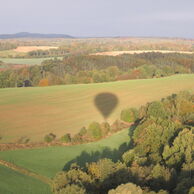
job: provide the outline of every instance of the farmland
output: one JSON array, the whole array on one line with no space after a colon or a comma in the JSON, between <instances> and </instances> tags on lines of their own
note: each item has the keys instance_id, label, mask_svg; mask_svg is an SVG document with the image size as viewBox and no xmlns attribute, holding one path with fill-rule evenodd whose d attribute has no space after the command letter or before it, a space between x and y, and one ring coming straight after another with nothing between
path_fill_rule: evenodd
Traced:
<instances>
[{"instance_id":1,"label":"farmland","mask_svg":"<svg viewBox=\"0 0 194 194\"><path fill-rule=\"evenodd\" d=\"M136 1L69 1L17 0L12 2L8 0L1 3L0 54L0 194L194 194L194 26L193 1Z\"/></svg>"},{"instance_id":2,"label":"farmland","mask_svg":"<svg viewBox=\"0 0 194 194\"><path fill-rule=\"evenodd\" d=\"M193 74L178 75L162 78L146 79L122 81L106 83L90 84L82 84L61 86L25 88L18 88L0 89L0 109L1 107L0 116L0 134L2 138L0 143L17 142L22 138L26 138L30 139L30 142L41 142L46 134L53 132L59 138L66 133L76 134L82 126L86 126L93 121L102 122L104 121L103 117L94 104L94 99L97 94L104 92L109 92L117 96L119 100L118 105L110 116L107 121L110 123L119 118L121 110L127 107L138 107L150 101L161 99L161 98L183 90L193 90L194 77Z\"/></svg>"},{"instance_id":3,"label":"farmland","mask_svg":"<svg viewBox=\"0 0 194 194\"><path fill-rule=\"evenodd\" d=\"M129 129L125 129L105 139L96 142L85 144L72 146L60 147L54 147L34 149L20 150L0 152L0 159L5 160L32 171L50 178L54 176L58 171L62 170L65 166L69 167L68 163L77 162L82 166L87 161L94 161L102 157L109 157L113 159L113 160L117 159L124 149L129 142ZM1 180L1 174L0 177Z\"/></svg>"},{"instance_id":4,"label":"farmland","mask_svg":"<svg viewBox=\"0 0 194 194\"><path fill-rule=\"evenodd\" d=\"M25 175L19 173L11 170L11 169L8 168L3 166L0 166L0 193L4 194L8 194L12 193L17 194L27 194L25 193L32 194L50 194L51 192L49 186L35 179Z\"/></svg>"}]
</instances>

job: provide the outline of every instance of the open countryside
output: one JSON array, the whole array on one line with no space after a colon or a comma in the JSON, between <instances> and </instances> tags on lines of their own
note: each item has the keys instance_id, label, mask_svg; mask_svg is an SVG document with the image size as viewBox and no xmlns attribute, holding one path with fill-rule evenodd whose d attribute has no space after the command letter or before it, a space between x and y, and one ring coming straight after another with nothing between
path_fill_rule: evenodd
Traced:
<instances>
[{"instance_id":1,"label":"open countryside","mask_svg":"<svg viewBox=\"0 0 194 194\"><path fill-rule=\"evenodd\" d=\"M130 0L112 1L93 0L77 1L27 0L8 0L1 3L0 19L0 194L194 194L194 24L194 1L159 0L135 1Z\"/></svg>"},{"instance_id":2,"label":"open countryside","mask_svg":"<svg viewBox=\"0 0 194 194\"><path fill-rule=\"evenodd\" d=\"M148 102L161 99L161 98L183 90L190 90L193 88L194 78L194 74L184 75L178 75L162 78L135 80L113 82L109 83L85 84L61 86L26 88L22 88L0 89L0 104L1 108L0 115L0 133L2 137L0 141L1 143L12 142L16 143L22 137L29 138L31 142L36 142L43 141L43 137L47 134L53 132L59 137L66 133L74 134L79 131L81 127L86 126L93 121L103 122L104 118L103 117L94 104L94 99L97 94L104 92L109 92L115 94L119 100L119 104L107 120L111 123L119 117L121 110L127 107L138 107L147 103Z\"/></svg>"}]
</instances>

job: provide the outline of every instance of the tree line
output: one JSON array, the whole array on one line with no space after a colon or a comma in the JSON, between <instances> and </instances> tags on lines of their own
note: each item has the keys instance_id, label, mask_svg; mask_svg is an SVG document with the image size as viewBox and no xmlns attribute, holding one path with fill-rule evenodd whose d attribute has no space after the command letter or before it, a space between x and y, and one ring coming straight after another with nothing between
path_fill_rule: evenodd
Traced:
<instances>
[{"instance_id":1,"label":"tree line","mask_svg":"<svg viewBox=\"0 0 194 194\"><path fill-rule=\"evenodd\" d=\"M179 54L173 53L168 54L156 53L144 53L140 54L136 54L132 55L127 54L119 56L101 56L79 55L75 55L67 56L62 59L54 59L43 61L41 66L28 66L21 68L14 69L10 69L0 72L0 88L11 87L36 86L44 86L55 85L68 84L91 83L95 83L115 81L121 80L140 79L151 78L155 78L167 76L175 74L190 73L194 73L194 55Z\"/></svg>"}]
</instances>

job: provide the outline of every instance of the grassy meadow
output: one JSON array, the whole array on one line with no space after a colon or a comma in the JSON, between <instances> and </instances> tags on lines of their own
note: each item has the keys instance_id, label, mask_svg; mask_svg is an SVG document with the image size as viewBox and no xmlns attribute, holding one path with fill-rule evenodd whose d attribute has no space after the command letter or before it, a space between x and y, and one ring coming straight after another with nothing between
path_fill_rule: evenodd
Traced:
<instances>
[{"instance_id":1,"label":"grassy meadow","mask_svg":"<svg viewBox=\"0 0 194 194\"><path fill-rule=\"evenodd\" d=\"M10 169L6 167L0 165L0 193L3 194L51 194L50 188L49 185L46 184L41 182L40 181L28 176L21 174Z\"/></svg>"},{"instance_id":2,"label":"grassy meadow","mask_svg":"<svg viewBox=\"0 0 194 194\"><path fill-rule=\"evenodd\" d=\"M63 146L65 147L56 146L44 148L32 149L21 150L7 151L0 152L0 159L2 159L12 163L36 173L46 176L50 178L54 176L56 173L64 168L68 168L72 162L76 161L79 165L83 166L85 162L94 161L100 158L109 157L113 159L117 159L126 147L130 141L129 133L129 129L125 129L105 139L95 142L85 144L70 146ZM1 178L1 172L0 174L0 180Z\"/></svg>"},{"instance_id":3,"label":"grassy meadow","mask_svg":"<svg viewBox=\"0 0 194 194\"><path fill-rule=\"evenodd\" d=\"M48 57L50 58L46 57L48 58L0 58L0 61L5 62L3 63L14 64L29 65L40 65L44 60L53 59L55 58L53 57ZM61 57L56 57L59 58L61 59Z\"/></svg>"},{"instance_id":4,"label":"grassy meadow","mask_svg":"<svg viewBox=\"0 0 194 194\"><path fill-rule=\"evenodd\" d=\"M45 135L51 132L57 135L58 139L59 138L66 133L76 134L79 131L81 127L86 126L93 121L102 122L104 121L103 115L99 112L94 103L95 96L103 92L109 92L117 96L119 103L110 116L107 121L111 123L117 118L118 120L121 110L127 107L138 107L145 104L150 101L157 100L182 90L193 90L194 78L193 74L178 75L162 78L136 80L132 80L94 84L87 84L69 85L46 87L20 88L14 88L0 89L0 135L2 138L0 141L2 143L18 142L21 138L29 138L31 142L42 142ZM104 103L105 108L106 106L108 102Z\"/></svg>"}]
</instances>

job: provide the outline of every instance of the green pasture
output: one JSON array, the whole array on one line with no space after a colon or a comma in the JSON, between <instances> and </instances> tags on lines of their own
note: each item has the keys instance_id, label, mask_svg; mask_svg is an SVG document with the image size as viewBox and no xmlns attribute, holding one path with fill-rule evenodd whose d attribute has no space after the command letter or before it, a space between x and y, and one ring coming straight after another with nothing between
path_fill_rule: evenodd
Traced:
<instances>
[{"instance_id":1,"label":"green pasture","mask_svg":"<svg viewBox=\"0 0 194 194\"><path fill-rule=\"evenodd\" d=\"M12 170L6 167L0 165L0 193L3 194L51 194L51 191L50 186L33 178L19 173Z\"/></svg>"},{"instance_id":2,"label":"green pasture","mask_svg":"<svg viewBox=\"0 0 194 194\"><path fill-rule=\"evenodd\" d=\"M130 140L129 134L131 130L125 129L105 139L95 142L84 144L71 146L67 146L59 147L61 146L48 147L36 149L30 149L22 150L8 151L0 152L0 159L2 159L10 162L34 172L48 177L52 177L58 172L64 168L68 168L72 163L77 162L80 166L84 166L84 162L95 161L98 159L106 157L115 160L123 153L129 144Z\"/></svg>"},{"instance_id":3,"label":"green pasture","mask_svg":"<svg viewBox=\"0 0 194 194\"><path fill-rule=\"evenodd\" d=\"M48 58L0 58L0 61L5 62L3 63L14 64L29 65L39 65L45 60L54 59L54 57L50 57ZM61 57L56 57L59 58L61 59Z\"/></svg>"}]
</instances>

